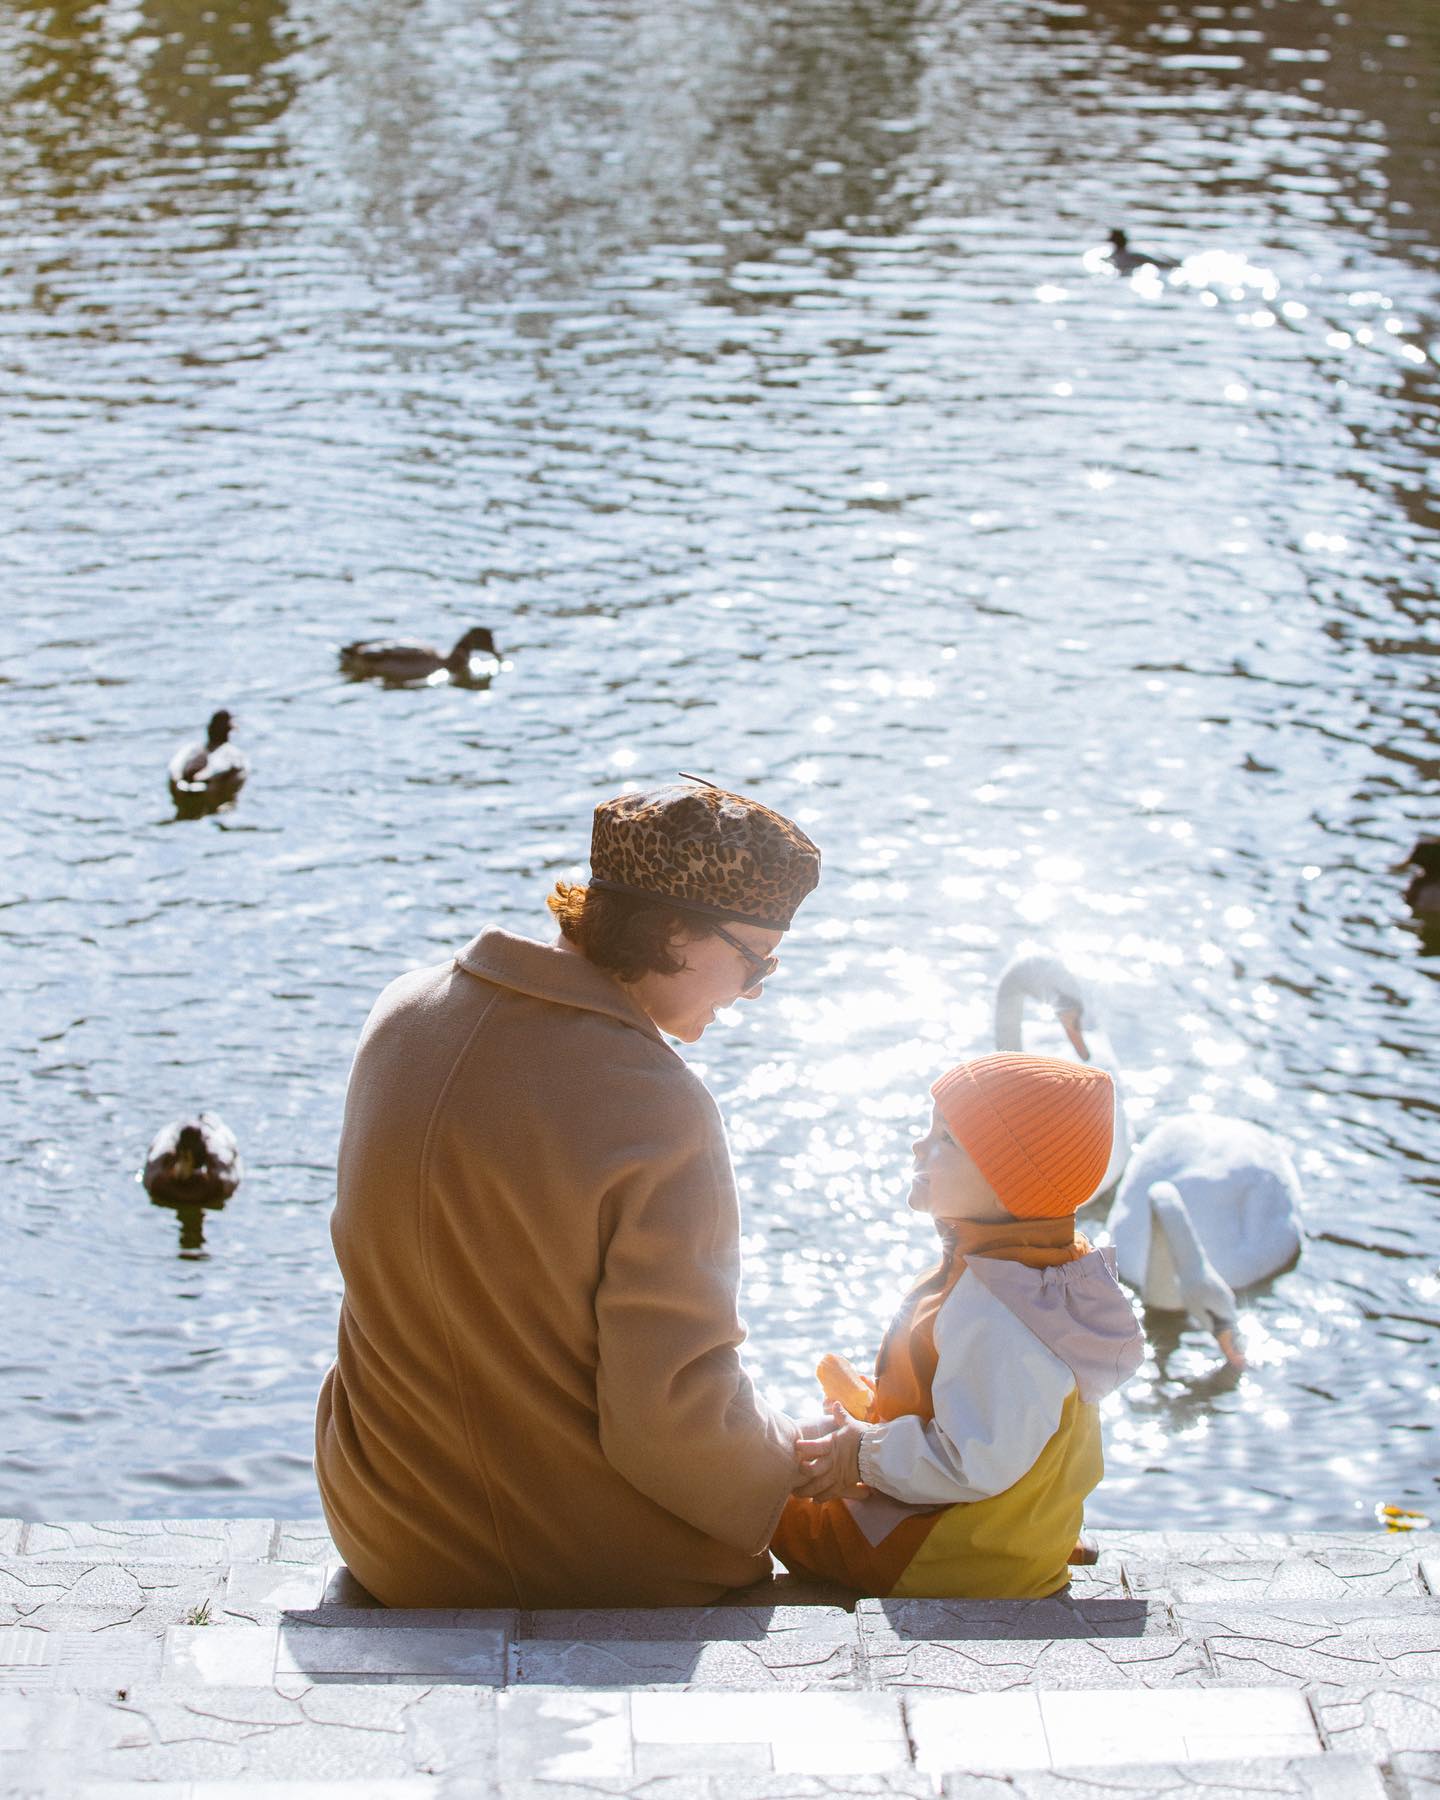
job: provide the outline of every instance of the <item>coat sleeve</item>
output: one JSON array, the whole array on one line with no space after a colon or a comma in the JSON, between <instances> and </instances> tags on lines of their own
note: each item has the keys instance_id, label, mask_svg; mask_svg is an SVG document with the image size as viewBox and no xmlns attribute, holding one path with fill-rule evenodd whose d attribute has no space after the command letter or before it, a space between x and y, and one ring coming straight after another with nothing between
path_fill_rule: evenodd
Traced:
<instances>
[{"instance_id":1,"label":"coat sleeve","mask_svg":"<svg viewBox=\"0 0 1440 1800\"><path fill-rule=\"evenodd\" d=\"M948 1297L936 1320L937 1371L932 1387L933 1421L910 1414L866 1430L860 1448L860 1470L863 1481L893 1498L912 1504L948 1504L986 1499L1009 1488L1027 1472L1059 1425L1063 1405L1075 1382L1071 1370L967 1270Z\"/></svg>"},{"instance_id":2,"label":"coat sleeve","mask_svg":"<svg viewBox=\"0 0 1440 1800\"><path fill-rule=\"evenodd\" d=\"M664 1126L609 1194L596 1311L598 1347L597 1400L601 1446L608 1460L637 1490L708 1535L753 1555L767 1545L795 1476L792 1447L797 1428L758 1397L738 1355L744 1332L737 1309L740 1267L738 1206L728 1152L715 1105L702 1091L664 1098Z\"/></svg>"}]
</instances>

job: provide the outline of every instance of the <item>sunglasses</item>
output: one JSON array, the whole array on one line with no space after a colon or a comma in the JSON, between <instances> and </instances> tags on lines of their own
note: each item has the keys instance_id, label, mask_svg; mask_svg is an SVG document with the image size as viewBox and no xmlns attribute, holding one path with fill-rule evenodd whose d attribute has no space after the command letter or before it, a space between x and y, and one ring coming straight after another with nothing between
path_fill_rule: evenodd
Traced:
<instances>
[{"instance_id":1,"label":"sunglasses","mask_svg":"<svg viewBox=\"0 0 1440 1800\"><path fill-rule=\"evenodd\" d=\"M761 984L775 972L779 963L779 957L774 954L763 956L753 951L734 935L717 924L712 924L710 928L713 934L739 952L747 964L752 976L751 982L745 991L750 991Z\"/></svg>"}]
</instances>

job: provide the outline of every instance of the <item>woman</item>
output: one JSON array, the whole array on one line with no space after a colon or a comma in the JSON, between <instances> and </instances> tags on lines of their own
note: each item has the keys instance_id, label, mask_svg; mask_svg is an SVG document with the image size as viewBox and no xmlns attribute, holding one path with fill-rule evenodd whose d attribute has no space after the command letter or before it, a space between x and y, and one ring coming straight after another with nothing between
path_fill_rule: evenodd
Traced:
<instances>
[{"instance_id":1,"label":"woman","mask_svg":"<svg viewBox=\"0 0 1440 1800\"><path fill-rule=\"evenodd\" d=\"M451 962L404 975L381 994L359 1042L347 1096L332 1235L345 1286L337 1358L320 1393L316 1472L331 1533L355 1576L386 1605L471 1607L702 1604L768 1573L765 1545L797 1477L793 1423L761 1402L740 1364L738 1199L716 1104L661 1034L695 1042L722 1006L759 994L796 908L819 880L819 851L794 824L755 801L703 784L621 796L596 807L589 886L558 885L549 902L562 936L548 945L487 928Z\"/></svg>"}]
</instances>

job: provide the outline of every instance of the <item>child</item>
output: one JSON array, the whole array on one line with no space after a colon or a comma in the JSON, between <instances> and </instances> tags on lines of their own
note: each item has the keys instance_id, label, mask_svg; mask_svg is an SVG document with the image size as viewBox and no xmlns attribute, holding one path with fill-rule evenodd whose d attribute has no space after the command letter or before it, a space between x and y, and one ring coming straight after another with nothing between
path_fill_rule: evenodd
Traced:
<instances>
[{"instance_id":1,"label":"child","mask_svg":"<svg viewBox=\"0 0 1440 1800\"><path fill-rule=\"evenodd\" d=\"M1026 1055L995 1054L955 1067L935 1082L931 1130L913 1145L916 1167L908 1204L934 1217L943 1248L940 1263L912 1286L885 1334L872 1383L834 1356L820 1366L836 1430L796 1444L797 1460L810 1477L788 1502L770 1547L789 1569L842 1583L865 1595L1037 1598L1063 1589L1083 1518L1083 1503L1103 1474L1097 1402L1128 1379L1143 1358L1143 1337L1113 1273L1113 1251L1095 1251L1074 1230L1074 1214L1104 1175L1111 1142L1114 1098L1110 1077L1093 1067Z\"/></svg>"}]
</instances>

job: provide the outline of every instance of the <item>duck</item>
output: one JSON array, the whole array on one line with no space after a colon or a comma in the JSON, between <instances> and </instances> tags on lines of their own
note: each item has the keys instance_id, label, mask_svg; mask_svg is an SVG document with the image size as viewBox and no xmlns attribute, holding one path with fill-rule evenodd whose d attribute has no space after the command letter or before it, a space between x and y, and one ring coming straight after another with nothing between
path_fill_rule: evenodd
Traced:
<instances>
[{"instance_id":1,"label":"duck","mask_svg":"<svg viewBox=\"0 0 1440 1800\"><path fill-rule=\"evenodd\" d=\"M1147 251L1131 250L1126 232L1120 228L1112 228L1108 235L1109 251L1101 249L1100 256L1119 274L1128 276L1147 266L1163 272L1177 269L1182 265L1175 259Z\"/></svg>"},{"instance_id":2,"label":"duck","mask_svg":"<svg viewBox=\"0 0 1440 1800\"><path fill-rule=\"evenodd\" d=\"M227 709L214 712L208 722L206 739L188 744L176 751L169 764L168 777L171 797L182 816L198 816L229 804L236 798L249 773L249 762L244 752L229 739L236 720Z\"/></svg>"},{"instance_id":3,"label":"duck","mask_svg":"<svg viewBox=\"0 0 1440 1800\"><path fill-rule=\"evenodd\" d=\"M1303 1244L1301 1183L1287 1146L1277 1135L1251 1122L1223 1115L1198 1113L1167 1118L1155 1126L1138 1147L1121 1184L1107 1224L1120 1277L1155 1310L1188 1313L1197 1326L1213 1335L1231 1368L1245 1368L1243 1345L1239 1336L1236 1290L1254 1286L1288 1269L1300 1256Z\"/></svg>"},{"instance_id":4,"label":"duck","mask_svg":"<svg viewBox=\"0 0 1440 1800\"><path fill-rule=\"evenodd\" d=\"M1416 871L1405 890L1403 898L1418 921L1428 924L1440 925L1440 839L1421 838L1398 872Z\"/></svg>"},{"instance_id":5,"label":"duck","mask_svg":"<svg viewBox=\"0 0 1440 1800\"><path fill-rule=\"evenodd\" d=\"M147 1151L141 1181L153 1200L174 1205L216 1204L228 1198L240 1184L244 1172L236 1137L222 1119L211 1111L202 1111L196 1115L171 1121L157 1132Z\"/></svg>"},{"instance_id":6,"label":"duck","mask_svg":"<svg viewBox=\"0 0 1440 1800\"><path fill-rule=\"evenodd\" d=\"M1021 950L1012 956L999 977L994 997L994 1038L996 1050L1072 1057L1103 1069L1113 1079L1115 1098L1111 1152L1103 1177L1086 1204L1108 1193L1119 1180L1130 1156L1132 1144L1118 1060L1106 1034L1093 1018L1093 1008L1086 1003L1084 985L1059 955L1047 951ZM1055 1041L1025 1042L1024 1010L1027 999L1053 1008L1060 1031L1051 1033Z\"/></svg>"},{"instance_id":7,"label":"duck","mask_svg":"<svg viewBox=\"0 0 1440 1800\"><path fill-rule=\"evenodd\" d=\"M353 679L377 679L396 685L429 682L441 672L447 672L454 683L485 686L500 666L500 653L490 628L482 626L465 631L447 655L428 643L389 639L359 641L342 647L339 653L340 668Z\"/></svg>"}]
</instances>

